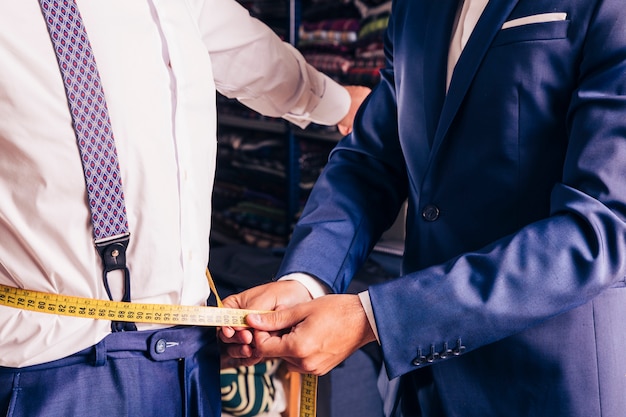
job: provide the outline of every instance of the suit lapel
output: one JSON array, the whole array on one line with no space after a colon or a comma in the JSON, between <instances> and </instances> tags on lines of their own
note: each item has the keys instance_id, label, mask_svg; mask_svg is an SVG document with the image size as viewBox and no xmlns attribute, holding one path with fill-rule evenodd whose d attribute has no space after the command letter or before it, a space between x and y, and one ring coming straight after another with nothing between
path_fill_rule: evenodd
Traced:
<instances>
[{"instance_id":1,"label":"suit lapel","mask_svg":"<svg viewBox=\"0 0 626 417\"><path fill-rule=\"evenodd\" d=\"M442 141L445 137L452 122L491 43L512 10L519 0L494 0L489 2L484 11L466 45L457 63L456 69L442 107L434 139L432 156L434 156ZM445 80L445 70L443 75Z\"/></svg>"}]
</instances>

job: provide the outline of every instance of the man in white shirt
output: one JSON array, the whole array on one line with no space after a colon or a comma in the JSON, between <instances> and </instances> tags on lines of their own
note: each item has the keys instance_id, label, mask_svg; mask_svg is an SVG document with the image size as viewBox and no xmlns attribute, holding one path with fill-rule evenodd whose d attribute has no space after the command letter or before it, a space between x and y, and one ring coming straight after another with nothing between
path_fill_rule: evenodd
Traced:
<instances>
[{"instance_id":1,"label":"man in white shirt","mask_svg":"<svg viewBox=\"0 0 626 417\"><path fill-rule=\"evenodd\" d=\"M626 185L626 11L623 0L395 0L384 46L388 62L376 87L355 118L354 131L336 146L306 205L278 273L298 279L270 283L225 300L229 306L267 310L281 306L280 312L247 316L254 333L223 328L222 339L236 343L228 349L231 355L251 363L263 357L284 357L295 370L324 374L365 343L379 340L388 377L400 379L395 411L406 417L622 417L626 408L626 326ZM386 228L390 226L407 200L405 243L401 277L372 287L357 296L342 294ZM303 302L326 292L338 293Z\"/></svg>"},{"instance_id":2,"label":"man in white shirt","mask_svg":"<svg viewBox=\"0 0 626 417\"><path fill-rule=\"evenodd\" d=\"M302 56L233 0L129 1L78 0L78 5L92 46L105 93L119 159L131 239L126 255L133 302L192 305L205 305L210 292L204 273L208 263L212 189L216 155L216 90L268 116L282 117L304 127L310 121L331 125L343 122L342 129L349 129L351 109L350 93L305 63ZM31 0L0 3L0 284L37 291L98 299L109 299L102 280L102 263L94 246L84 176L59 68L38 1ZM184 329L180 331L138 323L138 332L111 333L111 322L42 314L0 306L0 413L34 416L174 416L178 415L215 416L219 414L218 366L214 329ZM118 270L108 274L113 298L119 300L124 287Z\"/></svg>"}]
</instances>

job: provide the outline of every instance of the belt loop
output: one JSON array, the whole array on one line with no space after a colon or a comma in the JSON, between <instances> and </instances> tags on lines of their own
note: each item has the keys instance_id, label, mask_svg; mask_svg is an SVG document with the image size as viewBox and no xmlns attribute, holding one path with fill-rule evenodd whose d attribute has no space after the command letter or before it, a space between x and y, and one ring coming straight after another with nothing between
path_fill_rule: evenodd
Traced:
<instances>
[{"instance_id":1,"label":"belt loop","mask_svg":"<svg viewBox=\"0 0 626 417\"><path fill-rule=\"evenodd\" d=\"M94 361L93 366L100 367L106 365L107 360L106 337L99 342L99 343L94 346Z\"/></svg>"}]
</instances>

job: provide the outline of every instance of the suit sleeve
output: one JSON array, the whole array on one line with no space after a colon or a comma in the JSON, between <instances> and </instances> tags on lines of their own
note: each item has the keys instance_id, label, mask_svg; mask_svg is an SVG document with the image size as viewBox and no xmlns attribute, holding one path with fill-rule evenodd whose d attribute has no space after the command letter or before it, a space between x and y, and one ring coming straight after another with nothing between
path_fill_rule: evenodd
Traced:
<instances>
[{"instance_id":1,"label":"suit sleeve","mask_svg":"<svg viewBox=\"0 0 626 417\"><path fill-rule=\"evenodd\" d=\"M407 178L397 137L396 109L392 62L388 59L387 68L381 72L381 81L368 97L357 114L353 132L342 140L331 153L328 164L317 181L294 232L278 276L294 272L305 272L316 277L338 293L344 292L358 268L362 265L381 234L393 223L406 196Z\"/></svg>"}]
</instances>

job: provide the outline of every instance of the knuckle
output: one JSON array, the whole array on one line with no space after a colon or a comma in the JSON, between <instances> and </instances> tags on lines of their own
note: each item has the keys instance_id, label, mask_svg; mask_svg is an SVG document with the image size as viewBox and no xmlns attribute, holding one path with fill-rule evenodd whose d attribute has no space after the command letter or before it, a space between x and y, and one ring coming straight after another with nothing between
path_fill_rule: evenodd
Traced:
<instances>
[{"instance_id":1,"label":"knuckle","mask_svg":"<svg viewBox=\"0 0 626 417\"><path fill-rule=\"evenodd\" d=\"M301 361L300 366L302 370L306 373L317 375L321 375L321 371L319 361L315 358L306 358Z\"/></svg>"}]
</instances>

